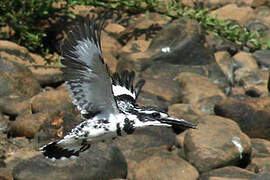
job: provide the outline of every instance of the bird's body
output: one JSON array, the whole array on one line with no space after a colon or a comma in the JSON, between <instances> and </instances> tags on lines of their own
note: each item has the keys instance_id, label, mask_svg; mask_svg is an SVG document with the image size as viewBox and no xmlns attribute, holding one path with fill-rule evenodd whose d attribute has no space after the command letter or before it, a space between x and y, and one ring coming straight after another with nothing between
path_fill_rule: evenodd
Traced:
<instances>
[{"instance_id":1,"label":"bird's body","mask_svg":"<svg viewBox=\"0 0 270 180\"><path fill-rule=\"evenodd\" d=\"M136 100L145 81L140 80L133 86L135 76L134 72L123 71L122 73L115 73L111 76L106 65L103 60L100 42L100 37L102 24L96 24L94 17L89 21L83 21L80 25L75 27L62 44L61 49L63 58L62 63L65 67L62 69L67 87L74 104L80 112L84 121L74 128L65 136L61 140L50 143L42 147L41 150L45 156L55 159L66 158L79 155L79 153L84 151L89 148L92 143L111 137L120 136L124 134L131 134L137 128L147 126L176 126L190 128L195 128L196 126L186 120L173 117L153 107L141 107L136 104Z\"/></svg>"}]
</instances>

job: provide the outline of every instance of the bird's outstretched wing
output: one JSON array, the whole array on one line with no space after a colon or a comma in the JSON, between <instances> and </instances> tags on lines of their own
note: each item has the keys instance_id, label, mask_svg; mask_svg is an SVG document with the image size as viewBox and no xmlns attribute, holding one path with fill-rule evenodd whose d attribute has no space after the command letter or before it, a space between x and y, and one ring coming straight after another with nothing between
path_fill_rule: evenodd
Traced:
<instances>
[{"instance_id":1,"label":"bird's outstretched wing","mask_svg":"<svg viewBox=\"0 0 270 180\"><path fill-rule=\"evenodd\" d=\"M68 91L70 91L73 102L81 112L82 116L87 119L99 114L107 116L111 113L117 112L117 108L112 91L112 80L108 73L108 69L104 62L102 55L100 41L101 30L103 23L96 24L95 19L91 17L91 20L88 19L81 22L79 26L75 26L64 41L61 47L61 52L63 57L62 64L66 67L62 68Z\"/></svg>"},{"instance_id":2,"label":"bird's outstretched wing","mask_svg":"<svg viewBox=\"0 0 270 180\"><path fill-rule=\"evenodd\" d=\"M86 19L77 26L75 26L64 41L61 47L61 51L63 58L62 63L65 67L62 69L67 88L70 92L73 102L81 112L82 116L87 121L84 121L71 130L71 132L58 141L52 142L44 146L40 149L45 156L53 159L68 158L74 156L78 156L80 152L84 151L91 146L87 141L90 132L96 136L109 132L113 126L114 122L110 122L110 115L119 113L112 91L112 80L108 72L108 69L103 60L101 50L100 39L102 24L96 24L96 21L93 17L90 21ZM92 119L96 119L96 121L92 121Z\"/></svg>"},{"instance_id":3,"label":"bird's outstretched wing","mask_svg":"<svg viewBox=\"0 0 270 180\"><path fill-rule=\"evenodd\" d=\"M130 71L125 70L120 73L114 73L112 78L113 80L113 94L116 101L123 101L127 103L128 102L134 105L143 85L145 84L145 80L141 79L136 83L135 88L133 84L134 83L135 73L134 71L128 72Z\"/></svg>"}]
</instances>

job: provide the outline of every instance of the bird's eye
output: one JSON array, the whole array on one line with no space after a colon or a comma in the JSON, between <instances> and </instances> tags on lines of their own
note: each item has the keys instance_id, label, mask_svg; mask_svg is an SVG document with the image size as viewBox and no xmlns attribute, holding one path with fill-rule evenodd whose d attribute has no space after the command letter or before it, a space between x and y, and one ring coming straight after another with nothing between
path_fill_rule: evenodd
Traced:
<instances>
[{"instance_id":1,"label":"bird's eye","mask_svg":"<svg viewBox=\"0 0 270 180\"><path fill-rule=\"evenodd\" d=\"M161 117L160 114L161 113L156 112L151 114L153 118L156 118L157 119Z\"/></svg>"}]
</instances>

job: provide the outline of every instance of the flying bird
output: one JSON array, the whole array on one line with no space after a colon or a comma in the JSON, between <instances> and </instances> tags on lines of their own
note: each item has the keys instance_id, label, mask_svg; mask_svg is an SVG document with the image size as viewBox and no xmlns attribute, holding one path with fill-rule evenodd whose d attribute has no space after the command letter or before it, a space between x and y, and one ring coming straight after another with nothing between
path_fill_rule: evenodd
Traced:
<instances>
[{"instance_id":1,"label":"flying bird","mask_svg":"<svg viewBox=\"0 0 270 180\"><path fill-rule=\"evenodd\" d=\"M69 33L61 46L62 59L61 62L64 66L62 69L64 78L66 85L74 104L80 112L81 116L84 121L79 124L60 140L52 142L40 148L41 152L48 158L55 159L67 158L77 156L82 152L88 149L92 143L103 140L108 137L114 137L126 134L132 134L136 128L148 126L163 126L172 127L170 126L189 128L195 128L197 126L186 120L177 118L169 115L165 112L159 110L153 107L143 107L136 104L136 100L146 80L141 79L134 85L135 74L134 71L125 71L118 73L111 74L103 60L100 40L102 27L104 23L100 22L98 24L96 19L93 17L84 20Z\"/></svg>"}]
</instances>

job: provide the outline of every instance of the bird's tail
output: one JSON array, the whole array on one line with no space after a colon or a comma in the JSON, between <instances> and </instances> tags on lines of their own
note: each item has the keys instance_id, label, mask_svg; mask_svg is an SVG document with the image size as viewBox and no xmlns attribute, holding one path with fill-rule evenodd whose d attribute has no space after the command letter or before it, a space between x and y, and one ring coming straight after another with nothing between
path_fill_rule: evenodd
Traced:
<instances>
[{"instance_id":1,"label":"bird's tail","mask_svg":"<svg viewBox=\"0 0 270 180\"><path fill-rule=\"evenodd\" d=\"M86 143L82 139L79 143L79 141L76 141L76 143L68 143L63 140L65 139L63 139L59 141L52 142L40 148L41 153L42 152L44 156L53 160L58 159L62 159L75 157L79 156L80 153L90 148L90 144Z\"/></svg>"}]
</instances>

